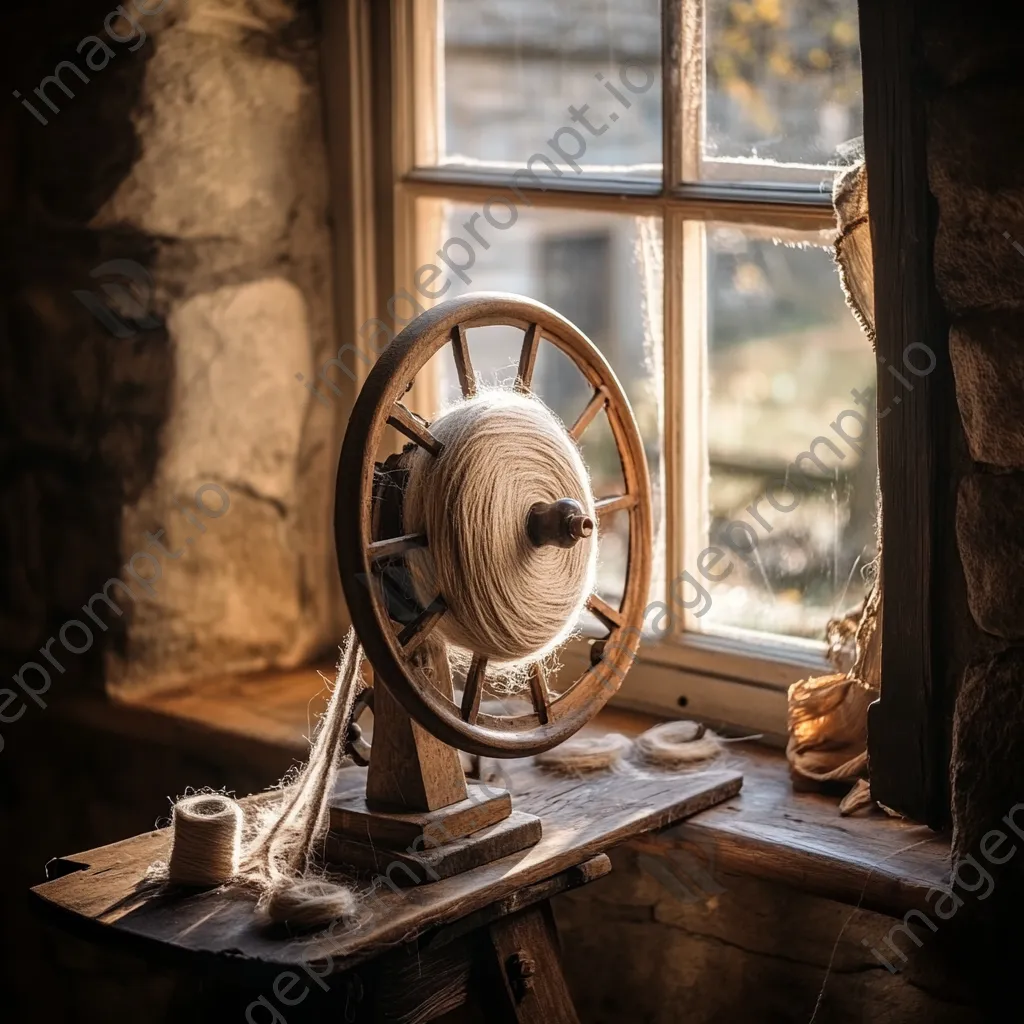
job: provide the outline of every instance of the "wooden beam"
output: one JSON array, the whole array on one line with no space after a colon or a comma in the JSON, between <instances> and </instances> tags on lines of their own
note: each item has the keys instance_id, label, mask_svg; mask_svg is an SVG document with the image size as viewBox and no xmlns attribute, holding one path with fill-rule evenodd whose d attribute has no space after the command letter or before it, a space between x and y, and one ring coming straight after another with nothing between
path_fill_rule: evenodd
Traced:
<instances>
[{"instance_id":1,"label":"wooden beam","mask_svg":"<svg viewBox=\"0 0 1024 1024\"><path fill-rule=\"evenodd\" d=\"M921 1L861 0L859 7L864 95L864 132L874 266L875 321L879 364L877 394L879 471L882 500L882 564L883 590L881 699L869 709L869 751L872 794L880 803L937 829L948 822L948 742L943 725L943 630L935 630L935 606L945 582L935 573L936 549L953 517L943 482L949 455L948 417L955 414L945 318L933 281L934 204L929 189L926 158L926 100L917 63ZM928 377L914 378L911 391L888 368L904 369L903 354L909 344L923 341L933 348L938 364Z\"/></svg>"}]
</instances>

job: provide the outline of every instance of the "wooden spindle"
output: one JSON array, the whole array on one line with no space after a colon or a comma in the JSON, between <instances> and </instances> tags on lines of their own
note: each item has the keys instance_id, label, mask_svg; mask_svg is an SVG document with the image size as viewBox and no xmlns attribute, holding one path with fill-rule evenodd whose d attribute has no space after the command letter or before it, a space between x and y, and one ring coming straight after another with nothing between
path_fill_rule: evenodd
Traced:
<instances>
[{"instance_id":1,"label":"wooden spindle","mask_svg":"<svg viewBox=\"0 0 1024 1024\"><path fill-rule=\"evenodd\" d=\"M530 679L530 685L531 695L535 709L541 724L545 724L549 721L550 697L542 663L538 662L531 666Z\"/></svg>"},{"instance_id":2,"label":"wooden spindle","mask_svg":"<svg viewBox=\"0 0 1024 1024\"><path fill-rule=\"evenodd\" d=\"M580 540L591 536L594 529L594 522L579 502L570 498L564 498L551 503L539 502L531 506L527 521L527 532L534 546L555 546L563 548L571 548Z\"/></svg>"}]
</instances>

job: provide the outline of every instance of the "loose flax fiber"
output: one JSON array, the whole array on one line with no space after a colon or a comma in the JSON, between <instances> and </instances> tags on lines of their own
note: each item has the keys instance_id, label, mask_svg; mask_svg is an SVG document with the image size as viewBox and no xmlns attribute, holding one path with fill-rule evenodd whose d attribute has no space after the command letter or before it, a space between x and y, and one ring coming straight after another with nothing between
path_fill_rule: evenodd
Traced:
<instances>
[{"instance_id":1,"label":"loose flax fiber","mask_svg":"<svg viewBox=\"0 0 1024 1024\"><path fill-rule=\"evenodd\" d=\"M648 763L664 767L675 768L698 763L716 758L723 750L723 740L715 733L700 724L689 721L681 720L664 722L649 729L634 740L634 751L639 759Z\"/></svg>"},{"instance_id":2,"label":"loose flax fiber","mask_svg":"<svg viewBox=\"0 0 1024 1024\"><path fill-rule=\"evenodd\" d=\"M628 737L618 733L609 733L602 735L574 736L554 748L535 757L535 762L543 767L570 774L592 772L615 767L630 750L632 745Z\"/></svg>"}]
</instances>

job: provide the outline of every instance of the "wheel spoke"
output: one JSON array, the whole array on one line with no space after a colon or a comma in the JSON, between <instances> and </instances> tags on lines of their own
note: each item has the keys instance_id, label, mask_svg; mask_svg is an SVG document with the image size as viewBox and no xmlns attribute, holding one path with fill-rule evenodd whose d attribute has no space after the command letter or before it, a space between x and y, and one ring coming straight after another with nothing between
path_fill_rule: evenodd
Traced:
<instances>
[{"instance_id":1,"label":"wheel spoke","mask_svg":"<svg viewBox=\"0 0 1024 1024\"><path fill-rule=\"evenodd\" d=\"M438 596L411 622L400 631L397 638L399 644L407 655L416 650L434 628L447 610L447 605L442 597Z\"/></svg>"},{"instance_id":2,"label":"wheel spoke","mask_svg":"<svg viewBox=\"0 0 1024 1024\"><path fill-rule=\"evenodd\" d=\"M408 534L400 536L373 542L368 547L369 560L374 561L404 553L410 550L426 547L428 543L426 534Z\"/></svg>"},{"instance_id":3,"label":"wheel spoke","mask_svg":"<svg viewBox=\"0 0 1024 1024\"><path fill-rule=\"evenodd\" d=\"M574 440L578 441L584 432L607 403L608 397L605 387L601 386L596 389L588 404L569 431Z\"/></svg>"},{"instance_id":4,"label":"wheel spoke","mask_svg":"<svg viewBox=\"0 0 1024 1024\"><path fill-rule=\"evenodd\" d=\"M550 698L543 666L538 662L531 667L530 682L531 694L535 709L541 724L547 724L549 720Z\"/></svg>"},{"instance_id":5,"label":"wheel spoke","mask_svg":"<svg viewBox=\"0 0 1024 1024\"><path fill-rule=\"evenodd\" d=\"M462 394L466 398L473 397L477 391L475 376L472 364L465 330L462 325L457 325L451 329L451 340L456 370Z\"/></svg>"},{"instance_id":6,"label":"wheel spoke","mask_svg":"<svg viewBox=\"0 0 1024 1024\"><path fill-rule=\"evenodd\" d=\"M487 658L480 655L474 655L466 677L461 708L462 719L468 723L474 724L477 720L487 665Z\"/></svg>"},{"instance_id":7,"label":"wheel spoke","mask_svg":"<svg viewBox=\"0 0 1024 1024\"><path fill-rule=\"evenodd\" d=\"M587 600L586 606L609 630L613 630L621 626L623 619L620 611L613 608L597 595L593 593Z\"/></svg>"},{"instance_id":8,"label":"wheel spoke","mask_svg":"<svg viewBox=\"0 0 1024 1024\"><path fill-rule=\"evenodd\" d=\"M541 336L540 324L532 323L526 330L522 347L515 385L515 391L522 393L528 393L531 387L537 353Z\"/></svg>"},{"instance_id":9,"label":"wheel spoke","mask_svg":"<svg viewBox=\"0 0 1024 1024\"><path fill-rule=\"evenodd\" d=\"M412 441L436 457L440 455L443 448L442 443L428 430L428 425L416 417L401 402L395 402L394 410L388 417L387 423L398 430Z\"/></svg>"},{"instance_id":10,"label":"wheel spoke","mask_svg":"<svg viewBox=\"0 0 1024 1024\"><path fill-rule=\"evenodd\" d=\"M636 495L626 494L621 495L611 496L595 500L595 510L598 515L611 513L623 509L631 509L637 505L637 499Z\"/></svg>"}]
</instances>

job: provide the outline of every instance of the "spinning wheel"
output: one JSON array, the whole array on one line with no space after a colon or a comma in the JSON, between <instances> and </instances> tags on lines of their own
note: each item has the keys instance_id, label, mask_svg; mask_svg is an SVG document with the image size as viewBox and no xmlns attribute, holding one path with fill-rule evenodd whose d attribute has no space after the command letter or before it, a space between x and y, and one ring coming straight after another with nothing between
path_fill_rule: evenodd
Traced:
<instances>
[{"instance_id":1,"label":"spinning wheel","mask_svg":"<svg viewBox=\"0 0 1024 1024\"><path fill-rule=\"evenodd\" d=\"M373 744L367 744L352 716L345 747L357 764L368 765L365 793L337 793L330 804L329 858L335 863L389 872L399 864L415 883L445 877L531 846L542 836L540 819L513 809L510 792L467 784L457 750L493 757L520 757L547 751L581 728L619 687L638 647L650 575L651 514L648 473L642 443L623 391L603 356L576 327L547 307L516 295L478 293L440 304L412 321L381 354L365 381L350 418L338 467L335 509L336 545L342 584L355 631L374 672L374 687L356 699L356 711L373 708ZM512 326L524 332L514 391L528 396L541 343L555 344L577 366L592 392L567 432L578 442L602 410L606 412L622 468L623 493L596 496L592 513L602 520L613 514L630 517L626 581L618 608L590 593L585 605L608 630L591 648L591 667L559 693L551 692L540 661L530 665L528 694L533 708L521 714L490 715L481 704L488 671L487 657L475 649L466 652L467 671L458 702L442 640L461 622L450 607L468 594L454 591L467 580L461 574L446 594L421 577L413 580L412 565L431 556L431 536L404 528L404 513L414 474L443 468L445 436L456 458L458 438L414 413L402 401L432 355L450 344L463 396L473 398L478 392L466 335L470 328L496 325ZM500 540L510 533L514 552L511 573L531 561L524 552L547 545L569 549L591 535L596 523L574 498L538 500L527 506L520 539L515 521L504 518ZM578 459L578 454L548 412L530 407L538 429L554 431L559 447L540 448L531 461L534 487L561 489L570 478L547 459ZM410 440L403 451L377 463L376 455L389 426ZM588 571L564 591L582 598ZM517 634L517 623L501 621L506 641ZM576 567L580 561L568 550L559 565ZM447 538L462 552L466 534ZM522 596L505 604L513 618ZM458 494L466 495L467 478L459 477ZM533 632L523 650L537 651ZM443 505L441 522L449 526L448 505Z\"/></svg>"},{"instance_id":2,"label":"spinning wheel","mask_svg":"<svg viewBox=\"0 0 1024 1024\"><path fill-rule=\"evenodd\" d=\"M639 642L650 577L651 514L648 473L642 442L626 398L605 358L575 326L548 307L518 296L481 292L439 304L410 323L383 352L366 379L352 413L339 463L335 529L338 559L345 596L357 634L376 673L404 709L424 729L446 743L474 754L497 757L525 756L545 751L566 739L584 725L617 690L634 657ZM477 390L466 333L471 327L511 325L525 332L514 389L528 393L541 342L554 344L572 360L594 391L568 432L578 442L602 408L606 411L621 463L625 492L597 497L595 508L601 518L617 513L629 515L628 559L623 597L617 609L593 593L586 606L608 630L607 637L594 643L591 666L561 694L550 694L540 663L533 665L530 680L531 713L503 716L488 714L479 708L488 659L474 653L460 704L436 686L413 655L448 610L444 594L439 594L408 621L394 624L382 580L382 567L409 551L430 544L426 535L405 534L392 516L392 533L382 531L386 518L374 506L382 467L373 460L388 424L435 458L443 447L430 431L430 423L407 408L402 400L420 370L439 349L450 344L463 396L472 397ZM536 506L525 526L534 542L569 546L592 528L575 503L557 502L550 506ZM352 487L358 488L358 501L352 501Z\"/></svg>"}]
</instances>

